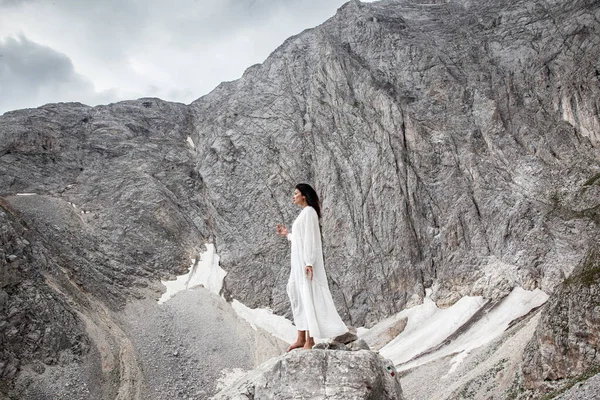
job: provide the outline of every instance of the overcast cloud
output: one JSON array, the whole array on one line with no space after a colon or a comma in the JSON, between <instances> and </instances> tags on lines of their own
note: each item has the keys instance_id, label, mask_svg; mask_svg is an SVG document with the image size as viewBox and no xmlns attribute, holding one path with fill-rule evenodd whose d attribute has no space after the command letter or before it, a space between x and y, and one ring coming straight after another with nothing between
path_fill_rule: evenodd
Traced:
<instances>
[{"instance_id":1,"label":"overcast cloud","mask_svg":"<svg viewBox=\"0 0 600 400\"><path fill-rule=\"evenodd\" d=\"M148 96L188 103L209 92L221 82L239 78L248 66L261 62L288 37L320 24L333 15L346 0L180 0L173 2L158 0L0 0L0 113L14 109L39 106L49 102L76 101L92 105Z\"/></svg>"}]
</instances>

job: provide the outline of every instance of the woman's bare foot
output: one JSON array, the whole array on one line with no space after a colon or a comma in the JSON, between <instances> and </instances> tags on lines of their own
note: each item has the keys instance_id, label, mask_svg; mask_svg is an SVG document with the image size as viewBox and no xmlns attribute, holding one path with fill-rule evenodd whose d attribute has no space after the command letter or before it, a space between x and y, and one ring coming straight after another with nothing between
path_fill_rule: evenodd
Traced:
<instances>
[{"instance_id":1,"label":"woman's bare foot","mask_svg":"<svg viewBox=\"0 0 600 400\"><path fill-rule=\"evenodd\" d=\"M298 348L302 348L305 346L306 342L304 341L297 341L293 343L288 347L287 352L289 352L294 349Z\"/></svg>"},{"instance_id":2,"label":"woman's bare foot","mask_svg":"<svg viewBox=\"0 0 600 400\"><path fill-rule=\"evenodd\" d=\"M306 350L312 349L312 348L315 344L315 342L311 340L309 340L303 345L303 349Z\"/></svg>"}]
</instances>

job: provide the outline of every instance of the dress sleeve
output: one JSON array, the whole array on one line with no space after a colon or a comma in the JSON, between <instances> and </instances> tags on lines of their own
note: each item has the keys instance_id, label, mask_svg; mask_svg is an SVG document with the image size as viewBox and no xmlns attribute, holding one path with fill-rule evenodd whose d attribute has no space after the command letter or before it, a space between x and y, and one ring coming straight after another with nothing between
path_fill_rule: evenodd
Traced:
<instances>
[{"instance_id":1,"label":"dress sleeve","mask_svg":"<svg viewBox=\"0 0 600 400\"><path fill-rule=\"evenodd\" d=\"M303 222L304 235L303 246L304 260L306 266L314 266L317 258L320 234L317 214L315 210L310 210L307 214Z\"/></svg>"}]
</instances>

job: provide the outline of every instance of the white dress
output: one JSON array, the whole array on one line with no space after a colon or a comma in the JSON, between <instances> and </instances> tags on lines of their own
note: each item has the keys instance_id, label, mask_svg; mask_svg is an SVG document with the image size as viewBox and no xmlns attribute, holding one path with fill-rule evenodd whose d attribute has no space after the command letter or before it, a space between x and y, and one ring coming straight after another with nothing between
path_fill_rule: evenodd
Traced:
<instances>
[{"instance_id":1,"label":"white dress","mask_svg":"<svg viewBox=\"0 0 600 400\"><path fill-rule=\"evenodd\" d=\"M331 338L346 333L348 329L337 312L327 283L327 279L324 267L321 238L317 213L313 207L305 206L292 225L292 230L287 236L291 243L291 269L289 281L287 287L287 292L290 299L295 325L298 330L308 330L311 336L315 338ZM313 281L304 273L306 265L311 265L313 269Z\"/></svg>"}]
</instances>

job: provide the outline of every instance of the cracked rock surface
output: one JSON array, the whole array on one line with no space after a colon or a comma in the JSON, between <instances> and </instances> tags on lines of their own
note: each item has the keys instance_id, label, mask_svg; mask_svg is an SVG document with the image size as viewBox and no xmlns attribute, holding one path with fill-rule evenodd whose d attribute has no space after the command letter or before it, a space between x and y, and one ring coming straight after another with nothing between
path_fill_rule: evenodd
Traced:
<instances>
[{"instance_id":1,"label":"cracked rock surface","mask_svg":"<svg viewBox=\"0 0 600 400\"><path fill-rule=\"evenodd\" d=\"M590 371L598 372L600 365L600 254L596 248L589 253L572 276L563 283L549 300L544 309L541 320L532 339L525 350L523 367L524 387L549 390L564 385L566 378L576 378L581 375L589 375Z\"/></svg>"},{"instance_id":2,"label":"cracked rock surface","mask_svg":"<svg viewBox=\"0 0 600 400\"><path fill-rule=\"evenodd\" d=\"M313 349L309 351L296 350L271 360L236 381L215 395L214 399L229 400L253 399L258 400L315 399L347 400L371 399L404 400L399 377L390 361L369 350L354 351Z\"/></svg>"},{"instance_id":3,"label":"cracked rock surface","mask_svg":"<svg viewBox=\"0 0 600 400\"><path fill-rule=\"evenodd\" d=\"M290 38L262 64L249 68L240 80L225 83L191 105L198 172L206 186L207 199L214 209L213 220L224 268L230 272L226 278L226 292L252 306L269 303L277 312L286 312L287 248L272 235L274 222L292 223L296 211L289 206L294 183L309 180L322 196L324 213L322 222L325 257L334 297L347 321L356 326L369 325L387 315L421 301L425 288L437 283L433 297L440 306L450 305L466 294L501 299L513 286L550 291L573 271L598 232L599 121L597 103L600 94L598 57L600 53L598 2L590 1L556 1L549 3L522 1L453 1L424 4L416 1L350 2L323 25Z\"/></svg>"}]
</instances>

